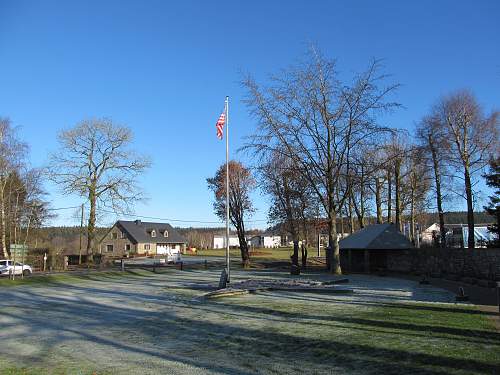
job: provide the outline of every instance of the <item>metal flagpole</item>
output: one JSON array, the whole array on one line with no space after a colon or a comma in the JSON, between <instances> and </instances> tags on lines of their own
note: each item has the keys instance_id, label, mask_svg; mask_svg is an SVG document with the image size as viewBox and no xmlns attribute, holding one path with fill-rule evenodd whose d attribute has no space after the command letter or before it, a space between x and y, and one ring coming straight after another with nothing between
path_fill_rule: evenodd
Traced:
<instances>
[{"instance_id":1,"label":"metal flagpole","mask_svg":"<svg viewBox=\"0 0 500 375\"><path fill-rule=\"evenodd\" d=\"M230 253L229 248L230 250L229 243L229 118L228 114L229 110L229 96L226 96L225 104L226 116L225 115L226 123L226 251L227 273L227 283L230 283Z\"/></svg>"}]
</instances>

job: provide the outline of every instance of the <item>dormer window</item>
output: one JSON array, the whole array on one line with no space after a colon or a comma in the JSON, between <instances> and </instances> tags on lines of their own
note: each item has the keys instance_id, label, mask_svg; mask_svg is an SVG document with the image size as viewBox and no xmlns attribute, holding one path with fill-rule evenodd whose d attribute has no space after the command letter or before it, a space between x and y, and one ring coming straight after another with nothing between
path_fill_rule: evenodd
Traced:
<instances>
[{"instance_id":1,"label":"dormer window","mask_svg":"<svg viewBox=\"0 0 500 375\"><path fill-rule=\"evenodd\" d=\"M168 232L166 229L163 234L166 239L168 236Z\"/></svg>"},{"instance_id":2,"label":"dormer window","mask_svg":"<svg viewBox=\"0 0 500 375\"><path fill-rule=\"evenodd\" d=\"M153 230L151 232L151 237L156 237L156 232L157 231Z\"/></svg>"}]
</instances>

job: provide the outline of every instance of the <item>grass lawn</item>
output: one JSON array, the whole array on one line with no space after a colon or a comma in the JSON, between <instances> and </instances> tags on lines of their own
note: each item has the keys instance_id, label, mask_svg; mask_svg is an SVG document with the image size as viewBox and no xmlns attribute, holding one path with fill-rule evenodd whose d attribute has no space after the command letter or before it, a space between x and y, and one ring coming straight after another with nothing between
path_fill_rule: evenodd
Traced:
<instances>
[{"instance_id":1,"label":"grass lawn","mask_svg":"<svg viewBox=\"0 0 500 375\"><path fill-rule=\"evenodd\" d=\"M110 271L98 272L92 271L88 273L63 273L43 274L45 275L36 274L22 279L19 275L13 280L11 280L7 277L0 277L0 288L20 286L20 285L33 286L43 286L72 284L83 283L90 280L95 280L106 281L112 279L120 279L134 277L143 277L152 275L150 271L139 269L128 270L124 273L120 271Z\"/></svg>"},{"instance_id":2,"label":"grass lawn","mask_svg":"<svg viewBox=\"0 0 500 375\"><path fill-rule=\"evenodd\" d=\"M156 275L144 270L133 273L97 273L69 279L58 278L34 288L29 284L0 289L0 374L223 374L304 374L497 374L500 367L500 334L495 331L488 315L471 306L446 303L425 303L414 299L416 288L432 297L440 291L405 280L351 275L351 286L356 290L354 295L333 295L284 292L269 292L215 300L199 298L205 292L196 286L217 282L218 272L211 270L172 271ZM232 273L235 281L250 278L285 278L287 274L267 270L239 271ZM310 274L301 277L329 279L327 274Z\"/></svg>"}]
</instances>

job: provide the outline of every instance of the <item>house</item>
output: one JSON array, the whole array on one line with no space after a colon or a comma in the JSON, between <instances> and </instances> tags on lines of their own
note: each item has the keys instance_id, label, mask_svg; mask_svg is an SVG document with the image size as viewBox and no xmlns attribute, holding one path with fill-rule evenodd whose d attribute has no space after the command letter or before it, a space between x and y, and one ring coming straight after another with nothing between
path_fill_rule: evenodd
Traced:
<instances>
[{"instance_id":1,"label":"house","mask_svg":"<svg viewBox=\"0 0 500 375\"><path fill-rule=\"evenodd\" d=\"M339 241L341 263L341 267L346 270L352 272L370 272L388 268L388 257L399 252L413 248L412 243L400 232L395 224L387 223L381 224L369 225Z\"/></svg>"},{"instance_id":2,"label":"house","mask_svg":"<svg viewBox=\"0 0 500 375\"><path fill-rule=\"evenodd\" d=\"M468 234L469 232L467 224L445 224L446 236L446 247L467 248L468 246ZM496 238L493 233L489 232L488 227L489 224L475 224L474 227L475 248L485 247L488 242L492 241ZM421 232L420 241L423 246L438 246L440 239L440 229L438 223L434 223Z\"/></svg>"},{"instance_id":3,"label":"house","mask_svg":"<svg viewBox=\"0 0 500 375\"><path fill-rule=\"evenodd\" d=\"M100 254L108 256L151 255L164 255L184 251L187 241L170 225L166 223L142 222L141 220L129 221L120 220L115 223L104 237L100 240Z\"/></svg>"}]
</instances>

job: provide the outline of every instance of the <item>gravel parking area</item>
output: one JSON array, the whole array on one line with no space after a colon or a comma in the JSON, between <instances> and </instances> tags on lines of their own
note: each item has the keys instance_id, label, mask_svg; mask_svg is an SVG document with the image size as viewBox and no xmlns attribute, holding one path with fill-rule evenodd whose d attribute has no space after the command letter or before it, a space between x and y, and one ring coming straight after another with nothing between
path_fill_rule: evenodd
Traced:
<instances>
[{"instance_id":1,"label":"gravel parking area","mask_svg":"<svg viewBox=\"0 0 500 375\"><path fill-rule=\"evenodd\" d=\"M376 364L375 350L390 350L374 342L371 350L369 334L391 335L391 340L408 340L404 335L391 331L400 329L396 326L371 326L370 314L380 313L381 306L385 306L389 314L396 307L424 306L429 310L434 303L444 310L455 308L452 293L429 286L421 286L414 281L375 276L349 275L349 287L355 291L353 295L315 295L304 293L275 291L224 299L215 303L200 297L206 292L205 285L217 283L219 273L214 270L197 270L181 271L173 269L159 275L144 271L90 274L77 281L63 281L52 284L28 285L0 288L0 369L9 374L24 369L22 373L119 374L227 374L282 373L367 373L383 370L387 373L404 373L405 368L415 371L415 365L396 363ZM267 270L253 271L233 271L233 280L291 278L287 273ZM352 352L361 352L365 359L360 362L341 357L338 347L341 343ZM326 281L333 278L326 274L308 274L303 279ZM499 350L489 340L478 343L485 350ZM425 366L433 357L418 358L418 364ZM418 336L420 330L411 328L411 333ZM396 359L399 354L396 349L391 349ZM418 341L412 336L418 351ZM459 331L449 331L459 336Z\"/></svg>"}]
</instances>

